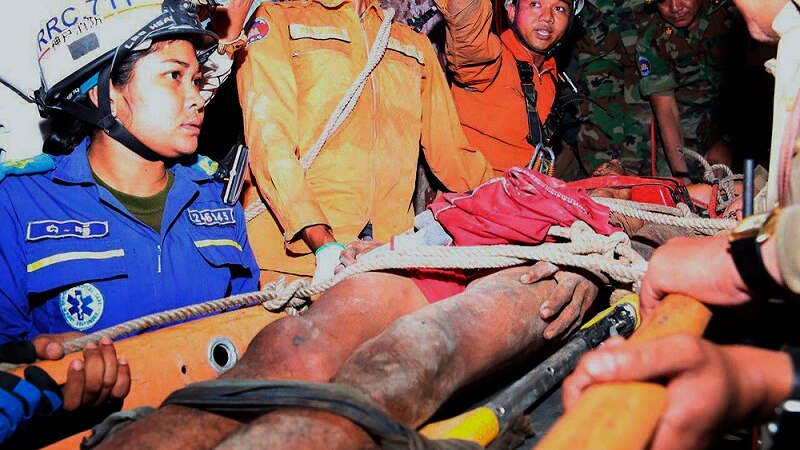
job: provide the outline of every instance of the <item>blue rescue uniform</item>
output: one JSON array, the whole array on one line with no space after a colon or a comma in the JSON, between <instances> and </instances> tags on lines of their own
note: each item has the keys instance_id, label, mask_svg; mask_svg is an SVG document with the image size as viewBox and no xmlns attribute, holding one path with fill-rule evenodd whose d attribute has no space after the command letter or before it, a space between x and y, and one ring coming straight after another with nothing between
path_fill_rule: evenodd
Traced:
<instances>
[{"instance_id":1,"label":"blue rescue uniform","mask_svg":"<svg viewBox=\"0 0 800 450\"><path fill-rule=\"evenodd\" d=\"M114 196L93 180L87 156L88 137L69 156L55 157L41 155L29 160L7 163L0 167L0 298L0 341L31 339L39 334L78 331L89 333L149 314L257 289L259 269L247 239L244 214L241 206L230 207L221 202L222 185L214 180L211 160L203 159L192 167L177 164L170 169L174 175L174 183L167 197L160 234L128 212Z\"/></svg>"}]
</instances>

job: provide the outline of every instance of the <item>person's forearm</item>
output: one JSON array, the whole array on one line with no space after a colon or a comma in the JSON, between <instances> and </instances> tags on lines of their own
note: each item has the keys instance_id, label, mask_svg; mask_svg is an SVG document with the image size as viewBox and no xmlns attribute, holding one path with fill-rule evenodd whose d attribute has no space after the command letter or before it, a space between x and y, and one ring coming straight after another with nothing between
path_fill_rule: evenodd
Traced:
<instances>
[{"instance_id":1,"label":"person's forearm","mask_svg":"<svg viewBox=\"0 0 800 450\"><path fill-rule=\"evenodd\" d=\"M217 8L212 18L212 26L222 42L230 42L237 38L241 32L247 18L247 14L252 6L254 0L230 0L226 6Z\"/></svg>"},{"instance_id":2,"label":"person's forearm","mask_svg":"<svg viewBox=\"0 0 800 450\"><path fill-rule=\"evenodd\" d=\"M659 128L666 156L674 176L685 177L688 169L684 156L679 149L684 143L680 122L680 117L674 97L662 96L653 96L651 101Z\"/></svg>"},{"instance_id":3,"label":"person's forearm","mask_svg":"<svg viewBox=\"0 0 800 450\"><path fill-rule=\"evenodd\" d=\"M793 367L789 355L783 352L772 351L753 347L739 346L732 346L723 348L733 365L738 368L739 379L738 388L738 401L734 402L735 407L732 412L734 421L743 424L755 423L768 417L780 403L788 398L791 393L793 382Z\"/></svg>"},{"instance_id":4,"label":"person's forearm","mask_svg":"<svg viewBox=\"0 0 800 450\"><path fill-rule=\"evenodd\" d=\"M325 244L337 241L331 229L326 225L319 224L321 225L315 225L309 226L303 229L300 234L301 237L306 244L312 251L316 251L317 249Z\"/></svg>"}]
</instances>

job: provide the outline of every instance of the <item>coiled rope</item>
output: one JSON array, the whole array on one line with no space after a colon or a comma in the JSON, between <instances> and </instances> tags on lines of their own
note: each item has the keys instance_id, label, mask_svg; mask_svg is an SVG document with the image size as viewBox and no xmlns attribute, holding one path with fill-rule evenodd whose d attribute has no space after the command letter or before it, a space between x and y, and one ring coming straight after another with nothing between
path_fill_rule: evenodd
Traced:
<instances>
[{"instance_id":1,"label":"coiled rope","mask_svg":"<svg viewBox=\"0 0 800 450\"><path fill-rule=\"evenodd\" d=\"M703 180L712 185L717 184L719 188L716 198L716 210L723 210L729 206L736 198L734 187L734 182L743 179L743 174L735 175L728 166L720 163L711 165L702 155L684 146L677 147L685 156L698 162L704 168Z\"/></svg>"}]
</instances>

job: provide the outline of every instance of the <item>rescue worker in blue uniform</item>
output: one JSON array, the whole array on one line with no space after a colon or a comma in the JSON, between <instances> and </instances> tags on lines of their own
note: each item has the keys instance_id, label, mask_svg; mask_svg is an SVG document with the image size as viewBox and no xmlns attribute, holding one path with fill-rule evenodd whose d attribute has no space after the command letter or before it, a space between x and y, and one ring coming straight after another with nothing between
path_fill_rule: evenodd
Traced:
<instances>
[{"instance_id":1,"label":"rescue worker in blue uniform","mask_svg":"<svg viewBox=\"0 0 800 450\"><path fill-rule=\"evenodd\" d=\"M0 229L5 230L0 249L0 342L33 338L42 333L92 332L149 314L257 289L257 282L250 270L256 267L247 239L244 216L240 206L231 207L221 202L221 185L207 172L178 164L170 168L171 189L166 194L160 233L128 210L103 182L95 180L88 155L91 140L87 138L67 156L54 157L43 155L14 166L6 165L3 170L5 177L0 184L0 197L11 200L0 203Z\"/></svg>"},{"instance_id":2,"label":"rescue worker in blue uniform","mask_svg":"<svg viewBox=\"0 0 800 450\"><path fill-rule=\"evenodd\" d=\"M53 359L63 356L63 349L53 346L78 332L88 333L144 315L258 289L258 267L247 239L243 208L222 202L222 185L213 179L216 163L194 155L204 114L202 62L217 46L217 35L202 28L192 1L166 0L156 5L150 0L129 0L125 2L72 0L52 3L49 17L44 18L38 36L42 88L36 94L40 109L55 119L56 128L45 148L64 152L58 156L45 155L0 165L0 334L0 343L33 340L38 358ZM106 339L84 350L84 363L77 359L70 366L64 391L64 409L125 397L131 376L125 360L117 358L112 343Z\"/></svg>"}]
</instances>

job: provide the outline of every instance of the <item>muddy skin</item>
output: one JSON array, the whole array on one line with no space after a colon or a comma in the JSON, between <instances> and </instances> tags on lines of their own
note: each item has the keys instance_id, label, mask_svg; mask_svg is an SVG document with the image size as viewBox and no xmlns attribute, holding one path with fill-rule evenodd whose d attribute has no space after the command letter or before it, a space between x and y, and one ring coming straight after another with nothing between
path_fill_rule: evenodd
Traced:
<instances>
[{"instance_id":1,"label":"muddy skin","mask_svg":"<svg viewBox=\"0 0 800 450\"><path fill-rule=\"evenodd\" d=\"M458 389L495 370L540 350L544 342L542 334L546 324L539 317L539 304L553 292L555 282L548 280L529 286L523 285L517 281L526 268L511 268L477 280L464 293L424 308L397 321L379 336L363 344L341 368L332 381L347 385L367 396L374 404L410 427L419 427ZM370 448L374 445L368 435L350 423L326 413L280 410L261 417L225 442L226 448L250 448L270 440L269 448L319 448L319 436L326 436L325 448L339 449ZM296 432L298 425L304 430L302 434Z\"/></svg>"},{"instance_id":2,"label":"muddy skin","mask_svg":"<svg viewBox=\"0 0 800 450\"><path fill-rule=\"evenodd\" d=\"M633 249L648 261L656 249L656 248L675 237L685 237L698 235L692 230L675 226L647 223L634 234L631 234L631 244Z\"/></svg>"},{"instance_id":3,"label":"muddy skin","mask_svg":"<svg viewBox=\"0 0 800 450\"><path fill-rule=\"evenodd\" d=\"M286 317L270 324L255 337L239 364L220 378L241 379L290 379L323 382L329 381L348 357L362 343L376 336L398 318L428 304L411 281L400 276L378 273L371 273L352 277L333 287L301 317ZM167 406L148 417L128 427L113 439L104 443L101 449L190 449L211 448L241 427L242 423L216 415L178 406Z\"/></svg>"}]
</instances>

